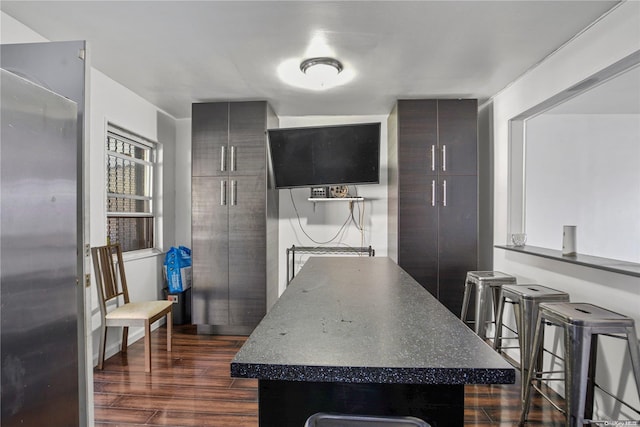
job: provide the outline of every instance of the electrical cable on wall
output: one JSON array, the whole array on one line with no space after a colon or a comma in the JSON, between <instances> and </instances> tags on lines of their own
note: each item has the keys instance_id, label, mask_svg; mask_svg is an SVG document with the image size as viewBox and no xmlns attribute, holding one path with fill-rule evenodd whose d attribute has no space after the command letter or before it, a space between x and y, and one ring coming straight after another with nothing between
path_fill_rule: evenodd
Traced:
<instances>
[{"instance_id":1,"label":"electrical cable on wall","mask_svg":"<svg viewBox=\"0 0 640 427\"><path fill-rule=\"evenodd\" d=\"M319 241L310 236L302 224L300 216L291 189L289 189L290 198L297 218L298 224L302 232L309 240L318 245L323 245L334 242L338 239L338 244L343 244L342 241L347 230L347 224L351 221L360 233L361 248L364 246L365 234L364 220L365 216L365 206L363 201L362 207L360 207L359 201L355 201L358 209L358 219L356 220L354 209L354 201L349 201L349 213L344 223L340 227L336 233L331 239L324 241ZM357 198L358 190L357 186L354 186L354 190ZM350 245L344 244L345 246L350 247Z\"/></svg>"},{"instance_id":2,"label":"electrical cable on wall","mask_svg":"<svg viewBox=\"0 0 640 427\"><path fill-rule=\"evenodd\" d=\"M350 200L348 206L349 211L347 217L335 234L331 239L324 241L319 241L311 237L302 224L301 218L294 199L292 190L289 188L290 199L292 203L300 229L308 239L317 245L325 245L337 241L338 245L344 246L350 248L354 247L342 242L348 229L348 224L351 222L360 233L360 248L364 247L365 235L365 228L364 224L365 214L365 205L363 200L361 208L359 200ZM306 258L310 255L300 254L298 260L294 260L294 266L301 268L304 263L303 257ZM347 197L348 191L344 191L336 198ZM355 197L358 198L358 187L354 186ZM354 201L358 209L357 219L354 210ZM357 256L364 256L364 253L357 252Z\"/></svg>"},{"instance_id":3,"label":"electrical cable on wall","mask_svg":"<svg viewBox=\"0 0 640 427\"><path fill-rule=\"evenodd\" d=\"M360 218L360 222L361 242L361 247L364 247L364 238L365 232L364 225L365 205L363 200L362 205L362 210ZM359 209L359 204L358 207Z\"/></svg>"},{"instance_id":4,"label":"electrical cable on wall","mask_svg":"<svg viewBox=\"0 0 640 427\"><path fill-rule=\"evenodd\" d=\"M336 239L341 233L343 234L347 224L351 221L351 213L347 215L347 217L345 221L334 236L330 239L324 242L320 242L314 239L307 233L302 224L299 213L292 194L292 190L289 188L290 197L297 219L300 228L306 237L314 243L321 245L330 243L336 240Z\"/></svg>"},{"instance_id":5,"label":"electrical cable on wall","mask_svg":"<svg viewBox=\"0 0 640 427\"><path fill-rule=\"evenodd\" d=\"M350 210L352 221L361 234L361 242L360 246L364 248L364 238L365 232L364 225L365 205L363 200L362 205L362 209L360 209L360 204L356 201L356 205L358 208L358 212L359 222L356 222L354 215L353 208L353 202L350 202ZM358 190L357 186L354 186L355 196L358 197Z\"/></svg>"}]
</instances>

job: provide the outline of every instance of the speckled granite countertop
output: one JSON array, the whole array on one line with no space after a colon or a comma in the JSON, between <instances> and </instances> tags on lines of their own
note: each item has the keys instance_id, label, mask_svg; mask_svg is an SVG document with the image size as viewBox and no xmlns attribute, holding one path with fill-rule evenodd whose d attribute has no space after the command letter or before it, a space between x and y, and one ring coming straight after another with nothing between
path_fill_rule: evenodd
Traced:
<instances>
[{"instance_id":1,"label":"speckled granite countertop","mask_svg":"<svg viewBox=\"0 0 640 427\"><path fill-rule=\"evenodd\" d=\"M231 363L231 376L272 380L362 383L453 384L499 384L515 382L515 370L467 327L389 258L381 257L311 257L271 310L254 331Z\"/></svg>"}]
</instances>

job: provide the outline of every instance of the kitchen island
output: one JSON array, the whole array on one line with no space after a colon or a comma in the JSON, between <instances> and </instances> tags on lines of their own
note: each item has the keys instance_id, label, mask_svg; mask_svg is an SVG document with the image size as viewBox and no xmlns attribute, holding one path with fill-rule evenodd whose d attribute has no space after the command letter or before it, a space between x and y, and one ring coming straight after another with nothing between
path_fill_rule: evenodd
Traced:
<instances>
[{"instance_id":1,"label":"kitchen island","mask_svg":"<svg viewBox=\"0 0 640 427\"><path fill-rule=\"evenodd\" d=\"M416 416L435 426L463 426L464 384L509 384L515 382L515 370L455 316L390 259L381 257L311 257L271 310L254 331L231 363L231 376L242 378L257 378L259 382L259 418L261 427L302 427L309 416L317 412L347 413L351 414Z\"/></svg>"}]
</instances>

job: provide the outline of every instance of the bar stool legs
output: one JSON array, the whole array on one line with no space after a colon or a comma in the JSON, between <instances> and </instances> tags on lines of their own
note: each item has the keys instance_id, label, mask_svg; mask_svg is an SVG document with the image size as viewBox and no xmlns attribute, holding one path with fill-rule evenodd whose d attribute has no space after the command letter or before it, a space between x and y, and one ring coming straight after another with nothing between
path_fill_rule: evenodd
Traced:
<instances>
[{"instance_id":1,"label":"bar stool legs","mask_svg":"<svg viewBox=\"0 0 640 427\"><path fill-rule=\"evenodd\" d=\"M568 424L583 427L585 416L591 418L593 408L589 408L589 413L585 413L586 405L586 393L588 393L589 367L589 363L591 352L592 339L590 331L582 327L573 325L565 327L565 354L574 356L565 358L565 370L566 374L565 381L566 387L565 400ZM597 345L597 341L593 343Z\"/></svg>"},{"instance_id":2,"label":"bar stool legs","mask_svg":"<svg viewBox=\"0 0 640 427\"><path fill-rule=\"evenodd\" d=\"M485 284L479 282L475 302L475 312L476 316L475 323L475 333L483 339L487 339L487 322L493 321L496 317L495 311L497 306L497 302L499 293L499 285L495 286L488 284L486 289L484 288Z\"/></svg>"},{"instance_id":3,"label":"bar stool legs","mask_svg":"<svg viewBox=\"0 0 640 427\"><path fill-rule=\"evenodd\" d=\"M533 341L539 304L545 302L569 302L570 297L568 293L537 284L528 284L526 285L502 285L498 306L496 322L496 337L494 341L494 350L499 351L506 348L515 348L513 347L504 347L502 343L503 339L503 327L516 333L520 351L520 363L521 377L525 379L528 371L530 360L533 354ZM515 331L503 325L504 308L507 301L513 303L516 326ZM539 367L542 359L540 354L536 360ZM524 394L524 387L521 387L521 398Z\"/></svg>"},{"instance_id":4,"label":"bar stool legs","mask_svg":"<svg viewBox=\"0 0 640 427\"><path fill-rule=\"evenodd\" d=\"M466 276L465 283L465 289L463 297L463 303L460 317L463 322L468 323L467 319L469 304L473 286L475 286L475 310L474 327L475 333L483 339L487 338L486 333L487 323L492 322L498 317L496 311L500 294L500 287L505 284L516 284L516 277L497 271L469 271Z\"/></svg>"},{"instance_id":5,"label":"bar stool legs","mask_svg":"<svg viewBox=\"0 0 640 427\"><path fill-rule=\"evenodd\" d=\"M640 396L640 352L638 346L634 320L594 305L581 303L542 303L538 314L533 345L534 356L542 352L542 335L546 323L562 327L564 332L565 362L565 414L568 427L580 427L591 418L593 409L590 400L587 408L587 395L592 396L594 384L589 378L590 365L594 369L598 334L621 334L627 340L638 396ZM526 379L520 425L525 424L531 401L532 388L539 390L532 382L540 377L542 373L538 371L535 357L531 357Z\"/></svg>"},{"instance_id":6,"label":"bar stool legs","mask_svg":"<svg viewBox=\"0 0 640 427\"><path fill-rule=\"evenodd\" d=\"M629 352L633 371L636 382L636 386L639 398L640 396L640 348L637 342L637 338L635 324L633 324L626 328L626 336L630 337L627 341L627 345Z\"/></svg>"}]
</instances>

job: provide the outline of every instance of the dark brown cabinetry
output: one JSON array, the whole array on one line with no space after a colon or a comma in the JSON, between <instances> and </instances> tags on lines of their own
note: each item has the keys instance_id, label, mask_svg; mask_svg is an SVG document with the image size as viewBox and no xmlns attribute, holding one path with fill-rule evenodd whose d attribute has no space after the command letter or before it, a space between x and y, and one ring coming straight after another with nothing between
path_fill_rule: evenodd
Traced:
<instances>
[{"instance_id":1,"label":"dark brown cabinetry","mask_svg":"<svg viewBox=\"0 0 640 427\"><path fill-rule=\"evenodd\" d=\"M388 124L389 194L389 254L404 269L454 313L460 314L466 271L477 270L478 242L477 117L477 100L400 100L390 115Z\"/></svg>"},{"instance_id":2,"label":"dark brown cabinetry","mask_svg":"<svg viewBox=\"0 0 640 427\"><path fill-rule=\"evenodd\" d=\"M266 128L277 127L277 117L266 102L225 102L192 104L192 185L193 319L200 333L242 334L251 332L267 312L268 294L277 293L277 261L268 262L267 254L277 254L277 240L278 202L277 191L270 188L266 151Z\"/></svg>"}]
</instances>

